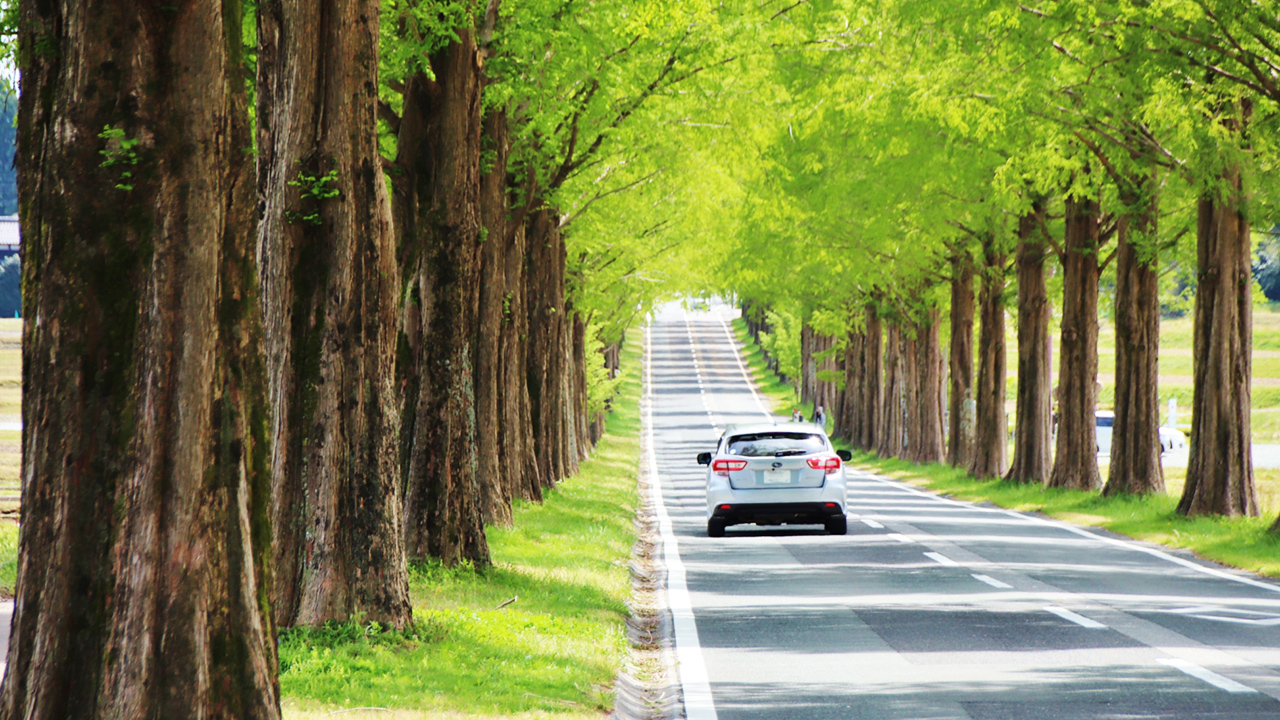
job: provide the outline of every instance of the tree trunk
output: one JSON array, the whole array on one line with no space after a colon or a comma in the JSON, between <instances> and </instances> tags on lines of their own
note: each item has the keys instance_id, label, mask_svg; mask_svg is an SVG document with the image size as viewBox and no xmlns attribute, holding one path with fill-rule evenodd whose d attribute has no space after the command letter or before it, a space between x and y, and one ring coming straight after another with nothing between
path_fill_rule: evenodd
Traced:
<instances>
[{"instance_id":1,"label":"tree trunk","mask_svg":"<svg viewBox=\"0 0 1280 720\"><path fill-rule=\"evenodd\" d=\"M904 430L902 426L903 414L903 397L900 328L896 323L888 323L885 328L884 349L884 380L878 424L876 430L877 441L876 452L882 457L899 457L903 452Z\"/></svg>"},{"instance_id":2,"label":"tree trunk","mask_svg":"<svg viewBox=\"0 0 1280 720\"><path fill-rule=\"evenodd\" d=\"M1062 311L1058 394L1058 426L1054 462L1047 486L1083 490L1095 490L1102 485L1098 469L1096 429L1096 388L1097 384L1099 207L1095 200L1068 197L1066 201L1066 225L1064 249L1064 302Z\"/></svg>"},{"instance_id":3,"label":"tree trunk","mask_svg":"<svg viewBox=\"0 0 1280 720\"><path fill-rule=\"evenodd\" d=\"M812 403L816 405L817 385L817 369L814 356L815 340L815 333L807 323L802 325L800 341L801 345L799 386L800 384L800 400L801 404Z\"/></svg>"},{"instance_id":4,"label":"tree trunk","mask_svg":"<svg viewBox=\"0 0 1280 720\"><path fill-rule=\"evenodd\" d=\"M978 354L978 377L975 395L975 423L973 451L967 472L975 478L1001 477L1006 469L1006 450L1007 420L1005 408L1006 380L1005 316L1004 300L1006 289L1005 267L1007 260L1007 252L995 237L983 237L983 261L979 302L980 328Z\"/></svg>"},{"instance_id":5,"label":"tree trunk","mask_svg":"<svg viewBox=\"0 0 1280 720\"><path fill-rule=\"evenodd\" d=\"M973 346L975 303L973 285L974 273L973 258L966 248L952 257L949 360L950 389L948 411L947 462L954 467L968 467L971 458L974 439L974 419L972 411L974 400L974 350Z\"/></svg>"},{"instance_id":6,"label":"tree trunk","mask_svg":"<svg viewBox=\"0 0 1280 720\"><path fill-rule=\"evenodd\" d=\"M477 474L477 450L472 359L478 297L480 134L480 85L479 54L469 30L459 30L458 39L431 57L432 79L422 72L407 79L398 143L395 218L409 275L404 327L406 352L402 365L406 388L403 450L406 551L412 559L437 558L450 565L467 559L481 565L489 561Z\"/></svg>"},{"instance_id":7,"label":"tree trunk","mask_svg":"<svg viewBox=\"0 0 1280 720\"><path fill-rule=\"evenodd\" d=\"M1048 480L1052 466L1052 396L1050 326L1051 313L1044 266L1048 251L1042 232L1042 202L1034 202L1031 212L1020 219L1016 254L1018 293L1018 368L1013 460L1005 481L1044 484Z\"/></svg>"},{"instance_id":8,"label":"tree trunk","mask_svg":"<svg viewBox=\"0 0 1280 720\"><path fill-rule=\"evenodd\" d=\"M921 432L919 421L920 392L919 375L917 371L916 328L914 323L904 324L899 333L900 348L898 353L900 364L899 376L902 389L902 410L903 442L901 451L898 456L903 459L914 461L917 453L917 446Z\"/></svg>"},{"instance_id":9,"label":"tree trunk","mask_svg":"<svg viewBox=\"0 0 1280 720\"><path fill-rule=\"evenodd\" d=\"M507 496L540 503L544 484L537 459L529 384L529 371L532 361L529 354L529 277L526 262L528 254L526 224L529 199L533 197L531 181L521 194L527 200L516 208L506 222L506 232L502 235L504 284L507 290L503 300L503 316L501 328L501 392L500 401L502 417L500 441L501 457L506 464Z\"/></svg>"},{"instance_id":10,"label":"tree trunk","mask_svg":"<svg viewBox=\"0 0 1280 720\"><path fill-rule=\"evenodd\" d=\"M318 4L262 3L259 12L259 202L264 209L258 247L268 360L268 387L273 409L274 609L278 626L315 625L358 617L400 629L411 623L396 457L399 427L394 367L398 292L389 202L377 147L378 4L372 0L327 0Z\"/></svg>"},{"instance_id":11,"label":"tree trunk","mask_svg":"<svg viewBox=\"0 0 1280 720\"><path fill-rule=\"evenodd\" d=\"M479 264L480 277L475 352L474 356L477 442L477 475L482 497L482 510L487 523L508 527L512 521L511 499L517 484L505 478L509 465L521 466L509 456L505 462L500 442L505 416L501 409L501 371L506 349L501 345L504 307L510 305L505 269L507 222L507 169L510 146L505 112L494 110L484 118L482 129L485 145L491 154L489 169L480 178L480 213L482 225Z\"/></svg>"},{"instance_id":12,"label":"tree trunk","mask_svg":"<svg viewBox=\"0 0 1280 720\"><path fill-rule=\"evenodd\" d=\"M238 3L193 0L176 13L129 1L105 0L94 4L62 2L21 3L18 20L23 93L19 97L18 147L24 278L22 511L15 601L0 708L1 718L279 718L275 627L269 606L271 534L268 425L253 242L257 230L250 129L240 60L242 13Z\"/></svg>"},{"instance_id":13,"label":"tree trunk","mask_svg":"<svg viewBox=\"0 0 1280 720\"><path fill-rule=\"evenodd\" d=\"M1126 208L1118 223L1117 276L1114 313L1116 333L1115 408L1109 475L1103 495L1163 493L1165 489L1160 457L1162 448L1159 439L1158 353L1159 349L1160 305L1156 230L1158 207L1154 175L1135 178L1133 192L1122 198Z\"/></svg>"},{"instance_id":14,"label":"tree trunk","mask_svg":"<svg viewBox=\"0 0 1280 720\"><path fill-rule=\"evenodd\" d=\"M863 349L863 377L862 381L863 397L860 402L861 412L858 419L859 423L854 441L856 447L869 451L877 448L880 436L878 423L882 413L884 390L883 380L882 331L881 321L874 307L869 305L866 309L865 338Z\"/></svg>"},{"instance_id":15,"label":"tree trunk","mask_svg":"<svg viewBox=\"0 0 1280 720\"><path fill-rule=\"evenodd\" d=\"M565 249L554 213L543 203L536 203L537 209L528 220L529 320L528 384L532 410L533 434L540 477L544 487L550 487L566 476L563 442L564 433L562 408L565 402L562 379L565 354L563 350L566 319L564 292Z\"/></svg>"},{"instance_id":16,"label":"tree trunk","mask_svg":"<svg viewBox=\"0 0 1280 720\"><path fill-rule=\"evenodd\" d=\"M1185 486L1177 511L1186 515L1256 516L1259 511L1252 466L1250 413L1252 329L1251 324L1252 298L1250 257L1251 243L1249 223L1240 210L1245 198L1239 169L1233 167L1224 174L1225 195L1201 197L1198 213L1198 268L1193 349L1194 381L1191 445Z\"/></svg>"},{"instance_id":17,"label":"tree trunk","mask_svg":"<svg viewBox=\"0 0 1280 720\"><path fill-rule=\"evenodd\" d=\"M942 462L944 455L944 445L942 421L942 373L943 367L940 337L940 311L934 309L927 312L924 320L918 323L915 343L916 357L915 365L916 373L916 437L912 459L915 463L929 463Z\"/></svg>"},{"instance_id":18,"label":"tree trunk","mask_svg":"<svg viewBox=\"0 0 1280 720\"><path fill-rule=\"evenodd\" d=\"M863 385L865 380L863 358L865 350L866 338L864 331L856 327L847 331L844 356L844 390L841 401L834 415L834 435L851 443L856 447L859 439L861 425L860 418L864 411L861 405L865 396Z\"/></svg>"}]
</instances>

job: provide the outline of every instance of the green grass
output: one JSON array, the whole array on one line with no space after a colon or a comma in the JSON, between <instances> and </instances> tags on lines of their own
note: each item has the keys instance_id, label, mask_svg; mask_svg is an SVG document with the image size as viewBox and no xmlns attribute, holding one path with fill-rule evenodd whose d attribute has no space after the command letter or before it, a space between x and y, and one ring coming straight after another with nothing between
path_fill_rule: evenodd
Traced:
<instances>
[{"instance_id":1,"label":"green grass","mask_svg":"<svg viewBox=\"0 0 1280 720\"><path fill-rule=\"evenodd\" d=\"M1154 542L1170 547L1188 549L1205 558L1272 577L1280 577L1280 535L1269 533L1268 529L1274 520L1275 490L1280 483L1280 478L1266 477L1272 511L1259 518L1184 517L1176 513L1177 494L1142 497L1135 496L1108 498L1097 493L1049 489L1040 486L1009 483L996 479L973 479L961 470L938 464L917 465L894 458L880 458L870 453L856 453L852 465L962 500L991 503L1008 509L1037 512L1076 524L1103 528L1132 538ZM1182 479L1178 476L1170 489L1180 492Z\"/></svg>"},{"instance_id":2,"label":"green grass","mask_svg":"<svg viewBox=\"0 0 1280 720\"><path fill-rule=\"evenodd\" d=\"M415 630L402 634L354 624L284 634L281 644L281 684L288 718L322 717L336 709L379 708L375 717L556 718L601 717L612 705L611 686L627 653L625 623L630 586L628 563L635 536L633 525L637 496L635 478L639 457L639 347L631 342L622 361L628 371L605 437L577 475L546 495L543 505L519 504L513 528L490 528L488 534L494 565L488 568L420 566L411 571L411 587L415 608ZM519 598L502 609L495 609L510 598Z\"/></svg>"}]
</instances>

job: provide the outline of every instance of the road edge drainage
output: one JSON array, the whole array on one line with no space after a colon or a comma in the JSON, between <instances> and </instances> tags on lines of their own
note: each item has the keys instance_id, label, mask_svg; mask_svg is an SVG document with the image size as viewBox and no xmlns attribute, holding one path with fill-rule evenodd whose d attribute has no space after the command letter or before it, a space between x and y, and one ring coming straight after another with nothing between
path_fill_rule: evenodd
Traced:
<instances>
[{"instance_id":1,"label":"road edge drainage","mask_svg":"<svg viewBox=\"0 0 1280 720\"><path fill-rule=\"evenodd\" d=\"M630 616L627 621L629 648L628 657L615 684L615 703L611 717L621 720L675 720L685 717L681 688L674 648L674 628L666 593L667 571L662 559L662 543L653 499L654 487L643 452L636 472L640 498L634 522L637 536L629 566L632 585L631 596L627 603Z\"/></svg>"}]
</instances>

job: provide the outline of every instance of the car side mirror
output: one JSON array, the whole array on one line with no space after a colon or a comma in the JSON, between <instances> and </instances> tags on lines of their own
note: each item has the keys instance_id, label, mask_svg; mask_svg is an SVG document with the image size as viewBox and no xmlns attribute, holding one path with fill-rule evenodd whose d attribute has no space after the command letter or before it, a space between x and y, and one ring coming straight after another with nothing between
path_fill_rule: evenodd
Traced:
<instances>
[{"instance_id":1,"label":"car side mirror","mask_svg":"<svg viewBox=\"0 0 1280 720\"><path fill-rule=\"evenodd\" d=\"M848 462L852 460L852 455L850 451L841 449L836 452L837 456L844 462Z\"/></svg>"},{"instance_id":2,"label":"car side mirror","mask_svg":"<svg viewBox=\"0 0 1280 720\"><path fill-rule=\"evenodd\" d=\"M712 453L708 452L704 452L697 455L697 461L699 465L710 465L712 456Z\"/></svg>"}]
</instances>

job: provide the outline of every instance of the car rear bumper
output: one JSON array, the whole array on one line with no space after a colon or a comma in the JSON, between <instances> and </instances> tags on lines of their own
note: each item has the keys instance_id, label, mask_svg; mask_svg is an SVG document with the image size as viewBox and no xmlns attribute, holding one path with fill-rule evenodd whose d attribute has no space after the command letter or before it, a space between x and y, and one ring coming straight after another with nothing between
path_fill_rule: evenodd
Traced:
<instances>
[{"instance_id":1,"label":"car rear bumper","mask_svg":"<svg viewBox=\"0 0 1280 720\"><path fill-rule=\"evenodd\" d=\"M753 523L761 525L806 524L822 524L831 519L844 516L844 509L841 504L833 501L821 502L761 503L720 503L711 509L711 517L724 519L727 525Z\"/></svg>"}]
</instances>

